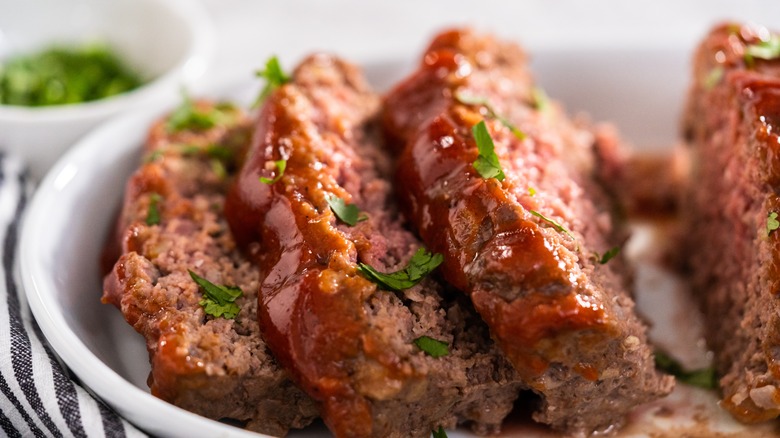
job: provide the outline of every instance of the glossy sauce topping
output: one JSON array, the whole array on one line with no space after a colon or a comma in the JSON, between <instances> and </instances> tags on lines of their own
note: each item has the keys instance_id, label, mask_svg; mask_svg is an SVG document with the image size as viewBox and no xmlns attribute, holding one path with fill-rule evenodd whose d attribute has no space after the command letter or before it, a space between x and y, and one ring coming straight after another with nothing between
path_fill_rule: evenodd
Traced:
<instances>
[{"instance_id":1,"label":"glossy sauce topping","mask_svg":"<svg viewBox=\"0 0 780 438\"><path fill-rule=\"evenodd\" d=\"M494 337L521 373L528 377L543 374L551 360L560 359L560 344L544 341L582 330L603 330L610 324L602 306L590 303L569 271L570 264L531 217L510 195L511 180L483 179L472 166L478 154L470 128L482 118L481 114L457 102L453 96L459 86L466 84L476 65L451 47L458 44L460 33L445 33L435 41L426 55L421 70L390 94L384 119L387 132L405 133L397 140L405 147L398 163L396 179L406 212L431 250L445 254L442 273L449 282L470 294L477 310L488 323ZM591 377L598 372L591 363L581 366L582 374ZM494 119L488 122L490 130L502 128ZM421 130L410 129L409 124L426 127Z\"/></svg>"},{"instance_id":2,"label":"glossy sauce topping","mask_svg":"<svg viewBox=\"0 0 780 438\"><path fill-rule=\"evenodd\" d=\"M260 287L259 320L266 341L276 357L303 389L322 404L322 417L336 436L369 436L375 433L368 396L380 400L394 397L415 374L388 346L383 335L370 327L364 310L367 301L377 291L375 285L357 273L356 264L359 248L367 244L336 228L336 219L326 200L331 194L350 202L350 195L340 184L340 169L352 169L355 152L349 142L355 141L354 132L361 121L350 115L335 115L314 104L297 80L277 90L264 105L252 149L226 204L226 215L238 242L251 250L251 242L261 242L262 250L253 255L265 277ZM260 177L273 178L268 164L280 159L286 159L286 169L278 182L267 184L260 182ZM356 226L370 226L370 219Z\"/></svg>"}]
</instances>

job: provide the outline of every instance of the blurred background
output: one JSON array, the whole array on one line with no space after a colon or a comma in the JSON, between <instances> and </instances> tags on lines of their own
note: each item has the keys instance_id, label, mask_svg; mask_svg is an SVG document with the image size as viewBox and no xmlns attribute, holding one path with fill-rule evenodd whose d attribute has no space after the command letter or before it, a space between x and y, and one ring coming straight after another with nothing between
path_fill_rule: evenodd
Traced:
<instances>
[{"instance_id":1,"label":"blurred background","mask_svg":"<svg viewBox=\"0 0 780 438\"><path fill-rule=\"evenodd\" d=\"M726 20L756 23L780 30L780 1L750 0L679 1L675 0L591 0L586 2L577 0L485 1L443 0L372 2L354 0L261 2L250 0L200 0L205 4L218 29L218 51L206 77L217 82L245 77L258 68L270 54L278 54L284 65L292 65L304 55L314 50L333 52L362 63L378 86L386 87L417 62L419 55L435 32L446 27L467 25L519 41L530 53L537 79L552 97L563 101L570 111L587 111L595 120L613 120L629 140L641 147L655 149L668 147L676 138L680 106L688 81L689 58L694 47L712 25Z\"/></svg>"}]
</instances>

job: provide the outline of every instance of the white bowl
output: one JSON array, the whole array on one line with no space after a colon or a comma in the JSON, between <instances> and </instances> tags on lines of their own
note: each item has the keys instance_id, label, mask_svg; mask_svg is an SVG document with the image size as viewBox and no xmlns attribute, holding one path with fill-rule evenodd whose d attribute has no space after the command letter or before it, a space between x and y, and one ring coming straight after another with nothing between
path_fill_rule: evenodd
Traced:
<instances>
[{"instance_id":1,"label":"white bowl","mask_svg":"<svg viewBox=\"0 0 780 438\"><path fill-rule=\"evenodd\" d=\"M0 105L0 149L16 152L26 159L34 177L41 178L64 151L91 128L115 114L144 105L161 105L176 99L182 88L189 85L202 74L214 51L215 33L211 22L199 2L184 0L0 0L0 59L12 55L43 49L54 44L83 43L93 41L104 41L143 76L147 83L131 92L87 103L45 107L28 107Z\"/></svg>"}]
</instances>

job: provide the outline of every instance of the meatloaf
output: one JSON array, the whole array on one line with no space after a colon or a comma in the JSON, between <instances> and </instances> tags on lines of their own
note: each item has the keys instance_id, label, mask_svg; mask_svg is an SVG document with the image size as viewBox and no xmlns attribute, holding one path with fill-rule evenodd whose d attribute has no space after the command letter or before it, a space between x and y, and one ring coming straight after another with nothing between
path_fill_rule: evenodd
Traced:
<instances>
[{"instance_id":1,"label":"meatloaf","mask_svg":"<svg viewBox=\"0 0 780 438\"><path fill-rule=\"evenodd\" d=\"M291 81L271 93L257 119L251 150L227 201L225 211L233 233L260 268L259 318L263 334L271 350L302 389L318 402L322 418L336 437L425 437L439 427L453 427L458 423L468 423L479 433L496 432L512 406L521 386L517 374L489 338L486 328L468 303L445 289L428 270L417 285L378 286L367 272L391 273L402 270L414 271L412 259L426 254L419 241L402 227L387 178L389 160L383 151L375 119L380 101L356 67L331 56L317 55L307 58L294 72ZM420 345L420 339L436 340L447 349L435 353ZM351 219L343 210L347 207L354 209Z\"/></svg>"},{"instance_id":2,"label":"meatloaf","mask_svg":"<svg viewBox=\"0 0 780 438\"><path fill-rule=\"evenodd\" d=\"M145 161L129 180L115 235L109 245L119 250L112 259L116 262L105 279L103 301L117 306L131 325L145 337L151 363L149 384L154 395L192 412L215 419L228 419L244 425L247 429L282 436L290 428L300 428L310 423L317 414L313 401L295 386L271 355L261 337L256 317L259 271L238 252L222 213L225 193L236 166L235 162L248 142L249 133L246 115L231 106L187 101L169 117L153 125L145 147ZM204 291L194 281L189 270L217 285L239 286L244 294L235 301L240 310L233 319L206 313L200 303L205 298Z\"/></svg>"},{"instance_id":3,"label":"meatloaf","mask_svg":"<svg viewBox=\"0 0 780 438\"><path fill-rule=\"evenodd\" d=\"M777 220L780 208L780 62L777 49L780 36L758 27L724 24L713 29L700 45L694 57L693 78L683 122L688 152L691 156L691 182L681 204L684 210L685 232L683 255L695 294L706 317L707 340L714 353L722 391L722 404L733 416L744 422L759 422L777 417L780 412L780 267L780 231Z\"/></svg>"},{"instance_id":4,"label":"meatloaf","mask_svg":"<svg viewBox=\"0 0 780 438\"><path fill-rule=\"evenodd\" d=\"M443 254L442 276L470 298L493 336L526 384L543 398L534 418L566 433L579 434L608 430L620 424L630 409L669 393L674 380L655 371L652 351L646 340L646 328L635 313L625 266L620 256L606 260L626 236L611 215L614 206L595 179L593 133L567 119L555 103L541 98L530 77L525 56L519 47L465 29L440 33L425 52L419 69L389 93L384 104L383 125L393 153L399 156L394 177L404 211L430 250ZM485 123L488 139L478 124ZM482 170L486 161L493 173ZM485 143L494 143L494 154Z\"/></svg>"}]
</instances>

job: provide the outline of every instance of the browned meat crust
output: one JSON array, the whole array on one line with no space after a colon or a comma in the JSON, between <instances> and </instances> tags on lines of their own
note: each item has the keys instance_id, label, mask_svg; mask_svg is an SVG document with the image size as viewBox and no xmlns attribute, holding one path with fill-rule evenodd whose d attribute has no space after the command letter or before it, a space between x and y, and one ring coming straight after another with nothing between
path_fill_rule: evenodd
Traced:
<instances>
[{"instance_id":1,"label":"browned meat crust","mask_svg":"<svg viewBox=\"0 0 780 438\"><path fill-rule=\"evenodd\" d=\"M430 277L416 286L397 293L382 290L358 273L358 260L386 273L403 268L421 244L402 228L390 196L390 183L382 176L388 165L372 121L380 102L356 68L338 59L321 55L308 58L294 73L292 82L274 92L261 110L250 155L227 200L226 211L233 232L258 262L264 278L260 286L259 317L263 333L272 351L301 387L320 403L322 418L337 437L427 436L438 426L451 427L460 422L470 422L482 433L497 430L517 395L519 384L514 371L488 338L486 329L468 306L444 292ZM368 218L352 227L338 220L325 200L331 194L359 207ZM437 359L419 350L412 341L424 335L449 343L450 354ZM268 185L259 180L277 175L274 161L286 159L286 167L279 181Z\"/></svg>"},{"instance_id":2,"label":"browned meat crust","mask_svg":"<svg viewBox=\"0 0 780 438\"><path fill-rule=\"evenodd\" d=\"M780 413L780 273L780 230L768 232L768 219L771 212L780 213L780 141L780 60L746 59L746 47L769 37L769 31L727 24L714 28L700 46L694 58L693 82L683 123L691 157L691 184L682 203L685 214L685 238L683 256L689 270L693 289L700 302L707 321L707 341L714 352L723 395L722 405L742 422L756 422L776 418Z\"/></svg>"},{"instance_id":3,"label":"browned meat crust","mask_svg":"<svg viewBox=\"0 0 780 438\"><path fill-rule=\"evenodd\" d=\"M388 95L383 117L386 134L395 139L395 149L400 154L395 181L406 213L428 247L445 255L442 273L447 280L467 294L482 317L486 320L495 339L527 383L544 401L534 418L571 433L585 433L618 425L632 408L670 392L672 379L657 374L645 336L645 328L633 312L634 304L626 288L623 262L618 258L606 264L597 264L595 252L604 253L620 241L621 233L610 217L611 206L601 188L593 181L593 134L570 123L553 103L542 110L534 108L533 87L521 49L468 31L453 31L439 34L425 54L420 69ZM470 129L485 118L507 179L481 178L472 164L479 155ZM489 105L469 104L463 95L486 100ZM522 137L513 133L500 118L504 118L523 132Z\"/></svg>"},{"instance_id":4,"label":"browned meat crust","mask_svg":"<svg viewBox=\"0 0 780 438\"><path fill-rule=\"evenodd\" d=\"M152 128L146 147L146 161L132 176L126 188L124 205L118 222L116 238L121 248L121 256L105 279L103 300L118 307L131 325L145 337L152 367L149 382L153 394L182 408L213 419L231 419L245 424L249 430L283 436L288 429L304 427L317 415L313 401L292 384L267 350L256 321L258 272L235 248L235 243L221 212L229 179L220 169L225 168L229 174L234 167L233 158L217 160L209 156L215 147L220 149L219 157L231 157L240 153L248 140L247 120L239 110L232 110L232 121L204 131L167 132L165 119ZM188 274L189 269L217 284L238 285L245 295L237 300L242 310L234 320L206 316L199 302L204 296ZM160 224L148 225L146 220L153 202L160 214ZM211 108L212 104L200 102L201 109Z\"/></svg>"}]
</instances>

